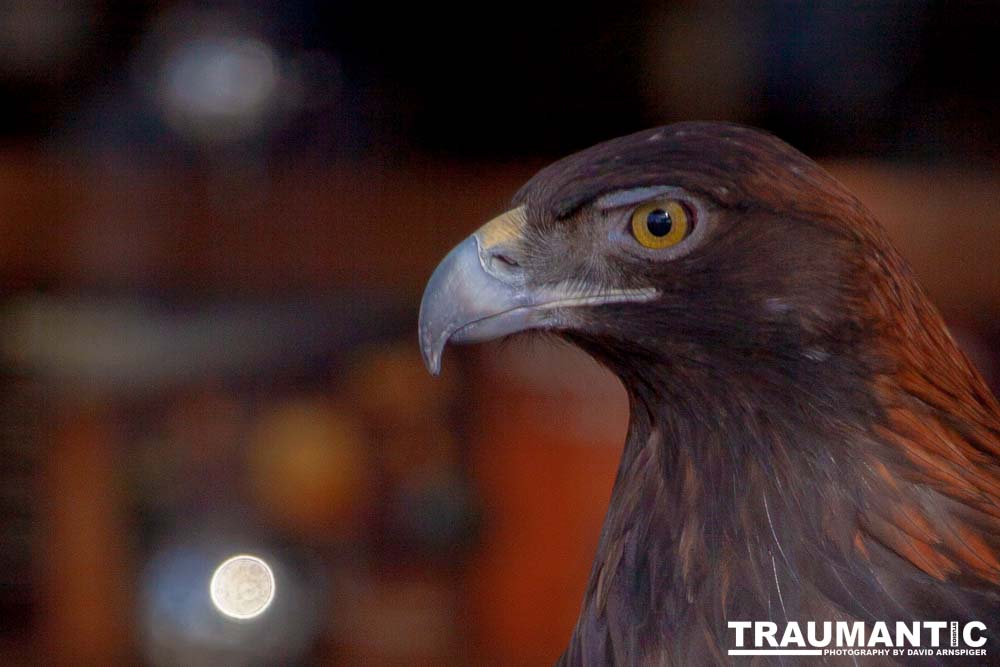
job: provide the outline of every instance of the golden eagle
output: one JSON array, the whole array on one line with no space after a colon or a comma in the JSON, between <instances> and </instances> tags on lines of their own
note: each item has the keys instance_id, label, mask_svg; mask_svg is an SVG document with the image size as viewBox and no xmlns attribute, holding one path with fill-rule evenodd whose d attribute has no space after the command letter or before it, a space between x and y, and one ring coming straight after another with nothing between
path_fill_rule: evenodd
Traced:
<instances>
[{"instance_id":1,"label":"golden eagle","mask_svg":"<svg viewBox=\"0 0 1000 667\"><path fill-rule=\"evenodd\" d=\"M561 665L729 664L733 639L729 621L982 621L990 650L972 663L1000 660L1000 406L950 336L941 318L875 219L857 199L814 162L770 134L731 124L683 123L632 134L590 148L544 168L515 195L510 209L459 244L436 268L421 302L419 337L427 365L436 374L445 344L486 340L526 330L545 330L579 346L622 379L630 401L628 434L581 613Z\"/></svg>"}]
</instances>

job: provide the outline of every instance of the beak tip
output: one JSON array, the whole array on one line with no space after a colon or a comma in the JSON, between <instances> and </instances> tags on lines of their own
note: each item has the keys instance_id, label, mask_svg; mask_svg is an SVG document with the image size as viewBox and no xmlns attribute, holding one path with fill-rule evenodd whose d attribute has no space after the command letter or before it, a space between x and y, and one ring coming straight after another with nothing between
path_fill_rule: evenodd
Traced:
<instances>
[{"instance_id":1,"label":"beak tip","mask_svg":"<svg viewBox=\"0 0 1000 667\"><path fill-rule=\"evenodd\" d=\"M441 369L441 359L444 345L439 344L435 344L434 338L424 325L423 318L421 318L420 324L419 343L422 357L426 368L432 376L439 376Z\"/></svg>"},{"instance_id":2,"label":"beak tip","mask_svg":"<svg viewBox=\"0 0 1000 667\"><path fill-rule=\"evenodd\" d=\"M441 353L433 354L429 354L425 351L423 356L425 365L431 376L439 376L441 371Z\"/></svg>"}]
</instances>

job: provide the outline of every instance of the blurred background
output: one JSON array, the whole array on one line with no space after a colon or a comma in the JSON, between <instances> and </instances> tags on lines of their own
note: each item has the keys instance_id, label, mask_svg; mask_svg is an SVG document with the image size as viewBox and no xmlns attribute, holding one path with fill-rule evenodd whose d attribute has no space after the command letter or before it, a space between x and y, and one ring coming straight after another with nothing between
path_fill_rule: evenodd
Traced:
<instances>
[{"instance_id":1,"label":"blurred background","mask_svg":"<svg viewBox=\"0 0 1000 667\"><path fill-rule=\"evenodd\" d=\"M989 2L744 3L684 2L471 3L457 7L341 1L127 2L123 0L5 0L0 12L0 663L88 665L139 664L548 665L560 654L575 621L625 430L625 398L617 382L573 350L539 342L447 351L441 379L423 371L414 334L419 296L433 266L455 242L498 212L523 180L553 158L614 136L681 119L730 119L767 128L823 162L878 214L984 375L997 387L1000 325L1000 133L994 54L1000 11ZM219 563L236 554L254 554L274 570L274 603L253 620L230 619L213 606L208 583Z\"/></svg>"}]
</instances>

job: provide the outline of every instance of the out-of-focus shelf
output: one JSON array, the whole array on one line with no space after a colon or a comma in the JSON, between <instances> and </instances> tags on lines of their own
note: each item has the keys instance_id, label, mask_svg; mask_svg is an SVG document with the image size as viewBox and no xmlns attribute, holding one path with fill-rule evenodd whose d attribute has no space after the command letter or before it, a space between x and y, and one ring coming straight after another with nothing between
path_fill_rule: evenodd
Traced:
<instances>
[{"instance_id":1,"label":"out-of-focus shelf","mask_svg":"<svg viewBox=\"0 0 1000 667\"><path fill-rule=\"evenodd\" d=\"M9 289L38 286L62 288L164 290L202 294L261 295L365 284L418 294L427 275L449 246L504 207L519 185L541 164L508 167L435 163L386 169L373 166L285 169L268 175L143 168L113 160L101 166L78 166L9 153L0 155L0 280ZM839 161L828 165L880 218L935 300L946 310L959 313L1000 312L1000 200L1000 171Z\"/></svg>"}]
</instances>

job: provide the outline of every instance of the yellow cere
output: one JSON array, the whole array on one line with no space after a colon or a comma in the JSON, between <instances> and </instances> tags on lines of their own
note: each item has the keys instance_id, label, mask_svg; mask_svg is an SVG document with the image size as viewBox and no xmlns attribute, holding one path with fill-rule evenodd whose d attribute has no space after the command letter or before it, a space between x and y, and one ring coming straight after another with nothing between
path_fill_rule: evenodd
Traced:
<instances>
[{"instance_id":1,"label":"yellow cere","mask_svg":"<svg viewBox=\"0 0 1000 667\"><path fill-rule=\"evenodd\" d=\"M690 220L686 209L679 202L672 200L660 200L642 205L632 213L631 222L632 233L638 242L645 247L656 250L674 246L686 238L690 231Z\"/></svg>"},{"instance_id":2,"label":"yellow cere","mask_svg":"<svg viewBox=\"0 0 1000 667\"><path fill-rule=\"evenodd\" d=\"M488 248L508 242L520 239L526 222L525 206L521 205L500 215L483 225L476 233L482 248Z\"/></svg>"}]
</instances>

